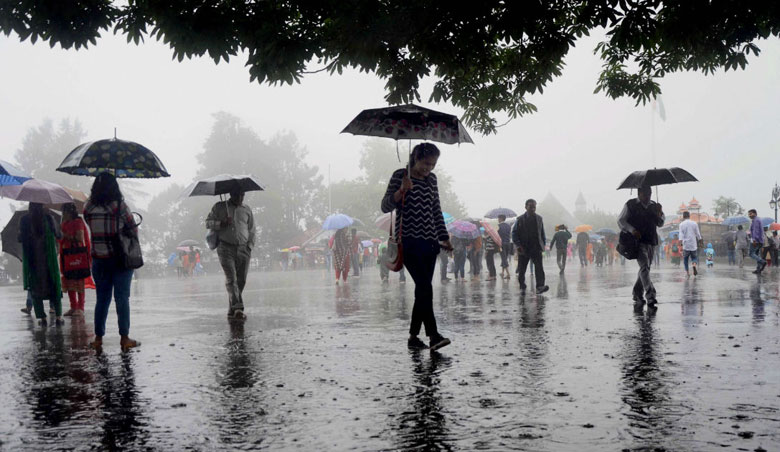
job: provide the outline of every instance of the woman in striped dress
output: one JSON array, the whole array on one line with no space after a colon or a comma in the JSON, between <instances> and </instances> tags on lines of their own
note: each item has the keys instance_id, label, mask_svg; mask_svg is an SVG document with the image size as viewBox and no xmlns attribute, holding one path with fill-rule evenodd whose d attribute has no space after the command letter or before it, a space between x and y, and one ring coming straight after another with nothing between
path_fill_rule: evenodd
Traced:
<instances>
[{"instance_id":1,"label":"woman in striped dress","mask_svg":"<svg viewBox=\"0 0 780 452\"><path fill-rule=\"evenodd\" d=\"M408 342L409 348L426 348L426 344L418 338L422 325L425 325L426 334L430 339L430 350L434 351L449 344L450 340L439 334L433 310L433 297L432 280L437 258L441 248L452 250L448 232L445 227L440 204L436 176L432 171L436 165L440 152L436 146L430 143L421 143L414 147L410 160L409 172L405 169L396 170L392 175L380 208L386 213L396 209L396 235L401 230L404 265L415 282L415 298Z\"/></svg>"},{"instance_id":2,"label":"woman in striped dress","mask_svg":"<svg viewBox=\"0 0 780 452\"><path fill-rule=\"evenodd\" d=\"M335 282L338 286L340 277L343 278L344 283L346 283L350 267L350 255L351 243L347 235L347 228L345 227L336 231L333 243L333 259L335 271Z\"/></svg>"}]
</instances>

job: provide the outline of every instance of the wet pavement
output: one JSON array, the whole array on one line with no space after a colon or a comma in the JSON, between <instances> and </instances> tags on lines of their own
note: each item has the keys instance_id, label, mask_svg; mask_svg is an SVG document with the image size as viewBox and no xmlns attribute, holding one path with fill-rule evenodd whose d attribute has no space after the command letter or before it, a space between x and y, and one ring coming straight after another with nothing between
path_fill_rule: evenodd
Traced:
<instances>
[{"instance_id":1,"label":"wet pavement","mask_svg":"<svg viewBox=\"0 0 780 452\"><path fill-rule=\"evenodd\" d=\"M348 285L336 287L325 272L252 273L245 294L248 318L244 324L226 321L226 297L220 274L191 280L163 279L138 281L133 283L131 336L143 341L139 350L120 353L114 309L110 312L104 353L98 357L90 348L94 292L87 294L87 321L67 320L65 326L42 328L19 311L25 297L19 287L2 287L0 313L0 449L5 450L75 449L80 450L541 450L777 450L780 446L780 270L768 270L762 278L723 263L691 280L668 264L653 272L660 300L658 311L635 313L630 296L637 265L582 268L572 262L562 278L547 260L549 293L521 296L516 282L435 283L434 303L440 330L454 342L439 353L411 352L405 347L413 297L413 284L400 285L395 274L383 285L374 269Z\"/></svg>"}]
</instances>

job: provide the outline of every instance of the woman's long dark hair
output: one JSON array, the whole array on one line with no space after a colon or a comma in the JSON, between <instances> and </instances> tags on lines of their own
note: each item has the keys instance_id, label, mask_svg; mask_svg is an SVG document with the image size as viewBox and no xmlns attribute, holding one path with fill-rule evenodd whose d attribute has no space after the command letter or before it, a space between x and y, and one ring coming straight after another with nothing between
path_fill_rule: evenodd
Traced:
<instances>
[{"instance_id":1,"label":"woman's long dark hair","mask_svg":"<svg viewBox=\"0 0 780 452\"><path fill-rule=\"evenodd\" d=\"M120 203L123 201L123 197L116 179L112 174L105 172L98 174L91 189L90 200L94 205L106 206L115 201Z\"/></svg>"},{"instance_id":2,"label":"woman's long dark hair","mask_svg":"<svg viewBox=\"0 0 780 452\"><path fill-rule=\"evenodd\" d=\"M42 204L38 203L31 202L29 204L30 226L34 235L39 236L43 236L45 229L44 223L45 219L45 216Z\"/></svg>"}]
</instances>

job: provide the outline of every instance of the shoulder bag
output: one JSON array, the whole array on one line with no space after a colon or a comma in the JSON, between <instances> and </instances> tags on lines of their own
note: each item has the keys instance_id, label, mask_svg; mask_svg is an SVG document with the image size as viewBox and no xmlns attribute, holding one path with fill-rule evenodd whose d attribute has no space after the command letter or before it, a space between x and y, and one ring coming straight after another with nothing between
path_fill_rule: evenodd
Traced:
<instances>
[{"instance_id":1,"label":"shoulder bag","mask_svg":"<svg viewBox=\"0 0 780 452\"><path fill-rule=\"evenodd\" d=\"M116 260L119 267L126 270L137 269L144 265L140 243L138 239L137 234L133 234L131 230L139 226L143 222L143 217L139 214L133 211L133 215L138 215L140 221L129 227L127 226L120 228L119 218L121 214L118 208L116 217L117 227L117 235L115 241L116 246L114 248L116 255Z\"/></svg>"},{"instance_id":2,"label":"shoulder bag","mask_svg":"<svg viewBox=\"0 0 780 452\"><path fill-rule=\"evenodd\" d=\"M399 220L399 228L398 233L395 237L393 236L394 222L391 222L390 231L390 237L388 241L387 249L386 253L387 259L385 263L386 267L390 270L396 272L400 271L403 267L403 252L402 237L403 215L403 210L405 199L405 194L404 194L400 211L401 211L401 216Z\"/></svg>"}]
</instances>

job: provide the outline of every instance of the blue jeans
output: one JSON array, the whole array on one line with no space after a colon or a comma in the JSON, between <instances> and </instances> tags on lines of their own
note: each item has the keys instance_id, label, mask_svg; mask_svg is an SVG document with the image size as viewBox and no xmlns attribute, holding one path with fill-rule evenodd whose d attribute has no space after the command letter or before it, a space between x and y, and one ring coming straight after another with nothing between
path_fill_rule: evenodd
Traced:
<instances>
[{"instance_id":1,"label":"blue jeans","mask_svg":"<svg viewBox=\"0 0 780 452\"><path fill-rule=\"evenodd\" d=\"M766 260L762 259L759 254L762 250L762 244L751 244L749 251L749 257L757 261L757 269L762 265L766 265Z\"/></svg>"},{"instance_id":2,"label":"blue jeans","mask_svg":"<svg viewBox=\"0 0 780 452\"><path fill-rule=\"evenodd\" d=\"M112 291L116 306L120 336L129 336L130 318L129 304L130 288L133 274L133 270L118 269L115 262L112 258L93 258L92 274L96 288L96 303L94 319L95 336L102 338L105 334L105 326L112 297Z\"/></svg>"},{"instance_id":3,"label":"blue jeans","mask_svg":"<svg viewBox=\"0 0 780 452\"><path fill-rule=\"evenodd\" d=\"M689 258L691 258L692 262L698 265L698 257L697 250L689 251L691 250L684 250L684 260L683 258L684 268L687 273L689 269Z\"/></svg>"}]
</instances>

